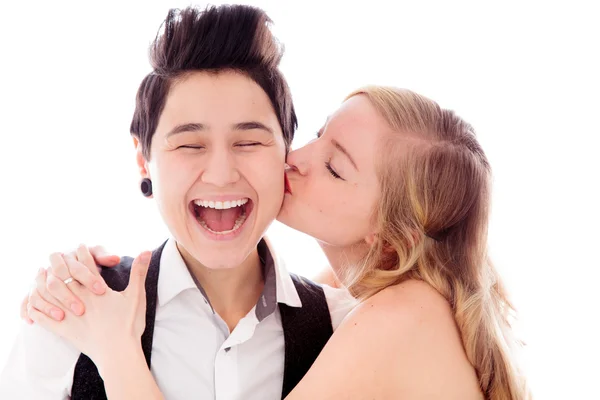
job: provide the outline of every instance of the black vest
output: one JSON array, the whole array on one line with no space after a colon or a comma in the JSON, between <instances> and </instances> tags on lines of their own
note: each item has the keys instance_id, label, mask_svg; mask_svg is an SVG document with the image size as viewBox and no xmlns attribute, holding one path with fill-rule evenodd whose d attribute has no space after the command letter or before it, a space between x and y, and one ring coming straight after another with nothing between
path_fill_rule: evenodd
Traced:
<instances>
[{"instance_id":1,"label":"black vest","mask_svg":"<svg viewBox=\"0 0 600 400\"><path fill-rule=\"evenodd\" d=\"M282 398L286 397L302 378L311 366L332 334L332 326L329 310L323 290L319 285L292 274L293 281L302 303L301 308L291 307L284 304L279 304L285 343L285 357ZM93 361L85 355L81 354L75 367L71 397L72 400L107 400L103 382ZM163 245L153 252L145 285L147 302L146 317L146 327L141 339L142 347L148 366L151 367L151 353L157 303L157 286ZM122 257L120 265L110 268L103 268L101 273L108 286L117 291L122 291L127 287L129 280L129 274L133 259L129 257Z\"/></svg>"}]
</instances>

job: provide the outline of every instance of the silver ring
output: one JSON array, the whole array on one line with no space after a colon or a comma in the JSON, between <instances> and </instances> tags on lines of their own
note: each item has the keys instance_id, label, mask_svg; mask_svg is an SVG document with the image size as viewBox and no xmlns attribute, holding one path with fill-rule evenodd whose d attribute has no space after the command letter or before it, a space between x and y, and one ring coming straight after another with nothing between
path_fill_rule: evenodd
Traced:
<instances>
[{"instance_id":1,"label":"silver ring","mask_svg":"<svg viewBox=\"0 0 600 400\"><path fill-rule=\"evenodd\" d=\"M73 277L70 277L68 278L63 281L66 285L74 281Z\"/></svg>"}]
</instances>

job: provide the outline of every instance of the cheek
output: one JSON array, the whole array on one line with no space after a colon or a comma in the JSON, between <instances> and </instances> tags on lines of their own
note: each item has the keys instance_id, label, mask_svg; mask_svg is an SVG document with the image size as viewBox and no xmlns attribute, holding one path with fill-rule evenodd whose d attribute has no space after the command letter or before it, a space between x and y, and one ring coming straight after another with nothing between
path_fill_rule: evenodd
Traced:
<instances>
[{"instance_id":1,"label":"cheek","mask_svg":"<svg viewBox=\"0 0 600 400\"><path fill-rule=\"evenodd\" d=\"M311 220L325 217L329 219L333 217L331 211L335 209L339 200L338 195L330 182L327 181L327 177L311 175L304 177L297 177L292 181L293 195L290 202L294 209L294 213L301 219L311 218Z\"/></svg>"},{"instance_id":2,"label":"cheek","mask_svg":"<svg viewBox=\"0 0 600 400\"><path fill-rule=\"evenodd\" d=\"M265 153L261 155L257 154L257 157L250 157L243 159L240 163L240 170L244 177L256 192L260 201L264 204L278 203L279 208L284 194L284 155L274 152L273 154Z\"/></svg>"},{"instance_id":3,"label":"cheek","mask_svg":"<svg viewBox=\"0 0 600 400\"><path fill-rule=\"evenodd\" d=\"M326 229L336 244L343 246L352 244L361 240L370 233L371 221L371 213L373 209L373 205L369 200L362 197L360 188L348 188L338 187L337 190L323 188L317 192L319 196L315 198L315 209L325 223L322 229Z\"/></svg>"},{"instance_id":4,"label":"cheek","mask_svg":"<svg viewBox=\"0 0 600 400\"><path fill-rule=\"evenodd\" d=\"M157 157L150 170L155 194L155 198L164 203L177 203L181 202L182 198L191 187L197 178L199 173L199 168L197 164L187 161L183 158L179 157L173 157L167 156Z\"/></svg>"},{"instance_id":5,"label":"cheek","mask_svg":"<svg viewBox=\"0 0 600 400\"><path fill-rule=\"evenodd\" d=\"M357 198L359 195L355 193L355 196L348 201L346 203L342 209L344 214L342 217L349 221L354 227L353 231L362 236L365 236L371 223L371 216L372 208L371 204L365 202Z\"/></svg>"}]
</instances>

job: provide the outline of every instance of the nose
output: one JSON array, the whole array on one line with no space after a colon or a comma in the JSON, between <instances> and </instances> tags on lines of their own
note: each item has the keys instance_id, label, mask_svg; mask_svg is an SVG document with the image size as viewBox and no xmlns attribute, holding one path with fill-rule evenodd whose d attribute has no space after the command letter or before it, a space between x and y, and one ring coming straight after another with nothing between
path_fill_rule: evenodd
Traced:
<instances>
[{"instance_id":1,"label":"nose","mask_svg":"<svg viewBox=\"0 0 600 400\"><path fill-rule=\"evenodd\" d=\"M225 187L234 183L240 179L240 175L234 158L229 152L223 149L224 150L216 150L209 154L206 166L201 177L203 182L209 184L219 187Z\"/></svg>"},{"instance_id":2,"label":"nose","mask_svg":"<svg viewBox=\"0 0 600 400\"><path fill-rule=\"evenodd\" d=\"M286 159L286 164L294 171L299 173L303 175L307 174L309 170L309 164L308 159L306 156L307 145L296 150L289 152Z\"/></svg>"}]
</instances>

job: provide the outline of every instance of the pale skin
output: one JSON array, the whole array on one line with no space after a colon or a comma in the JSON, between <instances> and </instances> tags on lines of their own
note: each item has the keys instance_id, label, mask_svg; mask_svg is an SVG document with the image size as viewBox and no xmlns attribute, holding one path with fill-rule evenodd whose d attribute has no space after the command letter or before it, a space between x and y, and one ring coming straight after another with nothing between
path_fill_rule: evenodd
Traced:
<instances>
[{"instance_id":1,"label":"pale skin","mask_svg":"<svg viewBox=\"0 0 600 400\"><path fill-rule=\"evenodd\" d=\"M364 399L366 395L375 399L482 399L474 371L467 359L449 306L444 299L427 284L417 281L408 281L402 284L390 287L371 297L352 311L337 330L307 374L286 399Z\"/></svg>"},{"instance_id":2,"label":"pale skin","mask_svg":"<svg viewBox=\"0 0 600 400\"><path fill-rule=\"evenodd\" d=\"M132 266L129 284L125 291L118 292L106 287L102 295L98 295L87 289L78 280L68 283L68 289L85 303L85 314L81 316L65 313L64 319L60 324L36 309L35 304L42 301L33 297L26 310L28 317L42 326L67 339L81 351L93 359L104 381L107 397L111 399L150 399L162 397L147 366L140 344L140 339L145 327L146 299L144 285L151 256L150 252L144 252L135 259ZM100 276L91 254L86 247L80 246L75 253L62 257L65 265L83 279L90 281L98 280ZM120 326L120 335L114 335L114 326ZM57 256L52 255L53 263L59 263Z\"/></svg>"},{"instance_id":3,"label":"pale skin","mask_svg":"<svg viewBox=\"0 0 600 400\"><path fill-rule=\"evenodd\" d=\"M253 81L238 73L224 72L219 74L195 73L172 86L152 141L150 160L146 159L137 138L133 139L137 164L141 178L151 178L153 185L153 199L176 241L182 257L211 300L211 305L228 326L231 331L257 302L264 284L256 245L276 216L283 200L285 145L279 123L266 93ZM209 239L188 208L194 199L211 200L223 195L248 198L254 208L248 217L240 234L232 240L216 241ZM66 309L74 315L81 315L84 310L83 304L72 296L61 281L72 275L59 252L50 256L53 273L48 275L47 290L41 288L38 293L45 305L39 310L48 310L48 315L59 318L64 317ZM107 289L104 281L96 279L97 288L92 290L98 295ZM115 265L119 258L107 256L102 260L107 265ZM46 287L43 276L38 276L37 285ZM83 276L79 282L94 285Z\"/></svg>"},{"instance_id":4,"label":"pale skin","mask_svg":"<svg viewBox=\"0 0 600 400\"><path fill-rule=\"evenodd\" d=\"M475 372L466 357L450 306L441 295L423 282L408 281L387 288L363 302L350 313L331 338L309 372L287 398L350 399L481 399ZM358 96L347 101L331 116L317 140L305 147L289 154L291 193L287 195L278 219L317 238L331 265L320 278L327 283L340 284L335 274L343 262L357 261L377 238L377 232L368 218L356 217L368 214L377 202L378 183L374 160L378 143L390 130L366 99ZM29 298L29 318L71 341L75 338L87 341L79 346L96 346L96 354L118 352L124 356L117 359L96 355L98 365L111 399L163 399L148 369L140 351L138 331L116 327L113 335L124 339L110 345L98 343L89 335L93 326L105 331L108 322L101 311L105 306L108 314L108 297L116 295L104 286L105 294L94 295L72 283L64 286L62 274L48 290L44 276L39 277L38 289ZM114 265L117 259L96 248L78 262L66 261L68 273L91 289L99 278L94 260L103 265ZM50 314L53 306L41 298L48 295L59 309L82 298L86 312L78 317L66 310L64 320L55 321L34 309ZM135 306L119 308L120 318L136 319L130 310L144 314L138 299ZM50 277L61 260L56 255L51 260ZM90 314L90 307L99 311ZM75 320L90 321L79 324Z\"/></svg>"}]
</instances>

